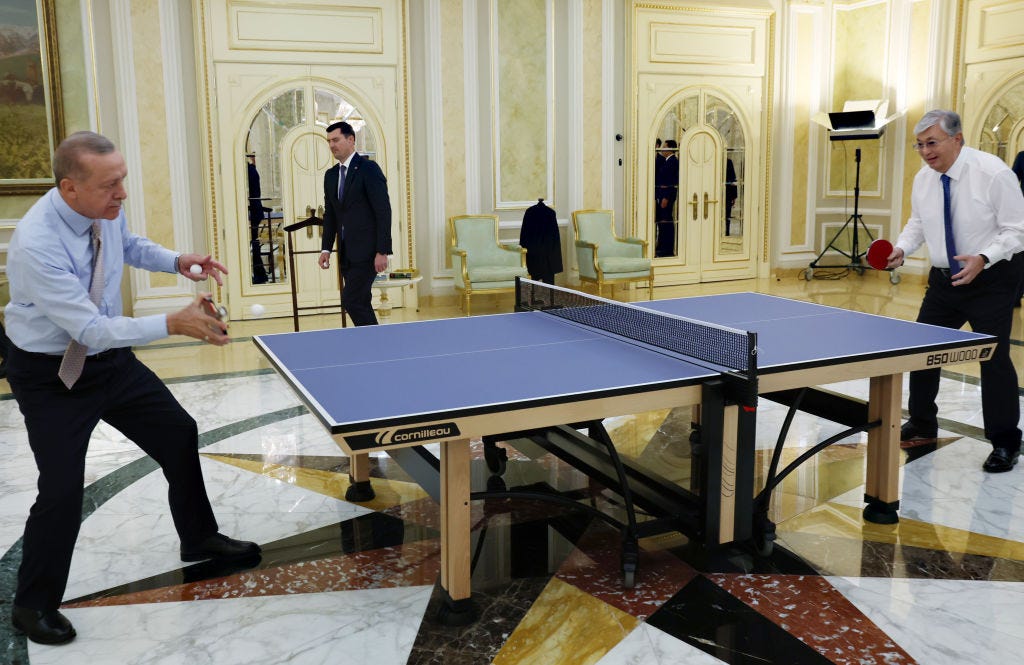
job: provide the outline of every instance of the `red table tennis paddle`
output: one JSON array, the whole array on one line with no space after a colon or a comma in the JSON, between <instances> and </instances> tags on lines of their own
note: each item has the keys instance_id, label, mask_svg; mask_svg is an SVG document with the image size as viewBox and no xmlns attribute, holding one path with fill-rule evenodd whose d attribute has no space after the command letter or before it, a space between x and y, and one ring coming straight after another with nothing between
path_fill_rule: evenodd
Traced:
<instances>
[{"instance_id":1,"label":"red table tennis paddle","mask_svg":"<svg viewBox=\"0 0 1024 665\"><path fill-rule=\"evenodd\" d=\"M887 268L888 258L893 251L893 246L891 242L885 239L876 239L871 244L867 253L867 262L873 268L879 270L884 270Z\"/></svg>"}]
</instances>

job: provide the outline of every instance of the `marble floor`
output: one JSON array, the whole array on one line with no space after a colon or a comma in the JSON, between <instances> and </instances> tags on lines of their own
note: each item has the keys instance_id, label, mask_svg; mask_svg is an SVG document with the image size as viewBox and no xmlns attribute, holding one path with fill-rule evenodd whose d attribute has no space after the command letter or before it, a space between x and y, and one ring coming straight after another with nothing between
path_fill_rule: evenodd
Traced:
<instances>
[{"instance_id":1,"label":"marble floor","mask_svg":"<svg viewBox=\"0 0 1024 665\"><path fill-rule=\"evenodd\" d=\"M446 627L438 621L439 507L387 456L374 456L371 475L377 498L363 505L346 502L348 460L251 343L252 334L292 329L290 318L232 323L233 344L219 349L176 338L135 350L199 422L202 466L222 531L261 543L262 561L250 569L182 563L166 504L165 482L153 463L111 427L101 424L92 438L87 467L86 505L63 610L79 631L72 644L50 648L28 642L7 623L25 516L34 498L35 474L20 413L4 381L0 386L0 664L308 664L331 663L555 664L854 663L998 664L1013 662L1024 650L1024 464L1007 474L985 475L979 468L989 449L982 432L977 366L948 367L942 374L939 441L903 453L901 522L890 527L866 523L861 518L865 435L842 440L800 467L774 493L769 517L778 525L772 554L710 565L681 533L660 533L640 540L640 566L634 588L622 587L619 531L581 511L533 501L493 500L473 502L473 591L481 619L468 627ZM901 318L914 318L924 287L910 276L895 286L879 274L804 281L797 276L655 290L656 298L753 290ZM684 482L689 471L688 408L610 419L604 424L623 456ZM554 490L613 513L621 509L620 497L553 457L509 447L503 482ZM783 461L841 430L829 422L800 414L789 431ZM758 410L758 470L765 473L785 409L763 400ZM393 311L391 321L457 316L457 307L446 305ZM493 484L481 443L475 443L473 490ZM1024 367L1024 311L1015 320L1013 355L1019 371ZM474 302L474 313L507 311L512 301L498 297ZM867 381L831 385L830 389L864 398ZM327 316L304 319L304 329L337 325Z\"/></svg>"}]
</instances>

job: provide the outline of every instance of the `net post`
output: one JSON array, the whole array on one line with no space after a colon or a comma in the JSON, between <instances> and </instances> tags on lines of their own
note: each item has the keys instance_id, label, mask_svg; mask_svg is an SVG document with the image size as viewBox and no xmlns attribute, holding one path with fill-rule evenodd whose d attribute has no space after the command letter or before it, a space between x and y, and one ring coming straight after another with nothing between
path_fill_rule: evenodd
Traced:
<instances>
[{"instance_id":1,"label":"net post","mask_svg":"<svg viewBox=\"0 0 1024 665\"><path fill-rule=\"evenodd\" d=\"M738 401L741 406L752 409L756 408L759 390L758 383L757 346L757 333L748 331L747 336L747 356L748 360L747 373L747 378L745 392Z\"/></svg>"}]
</instances>

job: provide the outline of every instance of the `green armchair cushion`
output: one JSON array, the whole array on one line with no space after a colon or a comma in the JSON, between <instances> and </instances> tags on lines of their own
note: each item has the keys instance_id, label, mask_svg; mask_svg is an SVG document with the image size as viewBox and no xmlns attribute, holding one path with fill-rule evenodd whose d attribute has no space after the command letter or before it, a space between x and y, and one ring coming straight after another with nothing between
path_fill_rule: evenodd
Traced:
<instances>
[{"instance_id":1,"label":"green armchair cushion","mask_svg":"<svg viewBox=\"0 0 1024 665\"><path fill-rule=\"evenodd\" d=\"M519 265L476 265L471 261L468 267L468 273L470 281L475 286L482 282L514 282L515 277L527 277L527 269Z\"/></svg>"},{"instance_id":2,"label":"green armchair cushion","mask_svg":"<svg viewBox=\"0 0 1024 665\"><path fill-rule=\"evenodd\" d=\"M598 254L598 264L602 272L608 275L614 274L617 277L626 277L634 275L625 275L621 273L637 273L637 276L647 275L650 270L651 260L644 258L634 258L623 256L606 256L603 245Z\"/></svg>"}]
</instances>

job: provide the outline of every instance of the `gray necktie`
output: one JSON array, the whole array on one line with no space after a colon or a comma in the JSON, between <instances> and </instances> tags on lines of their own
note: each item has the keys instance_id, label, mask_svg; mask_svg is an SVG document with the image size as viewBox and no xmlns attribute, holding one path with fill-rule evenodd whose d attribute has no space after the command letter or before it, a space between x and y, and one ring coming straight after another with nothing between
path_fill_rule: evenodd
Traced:
<instances>
[{"instance_id":1,"label":"gray necktie","mask_svg":"<svg viewBox=\"0 0 1024 665\"><path fill-rule=\"evenodd\" d=\"M98 307L101 303L104 284L104 272L102 256L101 225L100 221L94 221L91 230L91 242L93 249L93 266L89 291L90 300ZM82 373L87 351L87 347L72 339L67 347L58 371L58 376L70 390Z\"/></svg>"}]
</instances>

